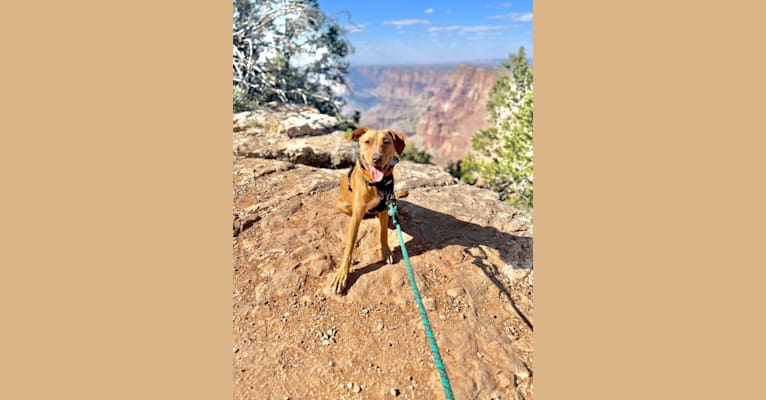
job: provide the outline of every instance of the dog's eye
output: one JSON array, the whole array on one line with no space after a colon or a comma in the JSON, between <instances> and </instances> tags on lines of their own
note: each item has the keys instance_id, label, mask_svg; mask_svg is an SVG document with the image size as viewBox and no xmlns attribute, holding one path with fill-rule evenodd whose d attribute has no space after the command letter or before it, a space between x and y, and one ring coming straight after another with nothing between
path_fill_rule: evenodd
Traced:
<instances>
[{"instance_id":1,"label":"dog's eye","mask_svg":"<svg viewBox=\"0 0 766 400\"><path fill-rule=\"evenodd\" d=\"M389 145L392 144L388 141L384 141L383 144L385 145Z\"/></svg>"},{"instance_id":2,"label":"dog's eye","mask_svg":"<svg viewBox=\"0 0 766 400\"><path fill-rule=\"evenodd\" d=\"M372 142L370 140L366 140L365 139L364 144L369 144Z\"/></svg>"}]
</instances>

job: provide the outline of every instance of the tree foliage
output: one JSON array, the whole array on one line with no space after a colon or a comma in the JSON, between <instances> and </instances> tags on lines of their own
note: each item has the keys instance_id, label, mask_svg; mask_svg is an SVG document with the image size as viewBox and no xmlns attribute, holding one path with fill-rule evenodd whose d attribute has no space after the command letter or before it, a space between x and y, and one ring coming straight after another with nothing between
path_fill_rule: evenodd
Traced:
<instances>
[{"instance_id":1,"label":"tree foliage","mask_svg":"<svg viewBox=\"0 0 766 400\"><path fill-rule=\"evenodd\" d=\"M479 180L500 194L500 198L522 209L531 210L533 197L533 76L522 45L517 54L509 54L509 61L502 63L506 73L498 77L490 92L487 108L494 126L476 132L472 139L472 151L468 153L459 166L459 173L463 181L473 184Z\"/></svg>"},{"instance_id":2,"label":"tree foliage","mask_svg":"<svg viewBox=\"0 0 766 400\"><path fill-rule=\"evenodd\" d=\"M346 85L346 76L349 64L344 58L354 51L337 21L323 13L319 8L317 0L233 0L233 65L234 107L242 109L249 104L257 105L270 103L287 104L306 104L315 107L321 112L332 115L338 115L342 104L341 98L335 94L334 88Z\"/></svg>"},{"instance_id":3,"label":"tree foliage","mask_svg":"<svg viewBox=\"0 0 766 400\"><path fill-rule=\"evenodd\" d=\"M432 155L425 150L418 148L412 144L408 144L403 152L400 157L401 159L423 164L432 164Z\"/></svg>"}]
</instances>

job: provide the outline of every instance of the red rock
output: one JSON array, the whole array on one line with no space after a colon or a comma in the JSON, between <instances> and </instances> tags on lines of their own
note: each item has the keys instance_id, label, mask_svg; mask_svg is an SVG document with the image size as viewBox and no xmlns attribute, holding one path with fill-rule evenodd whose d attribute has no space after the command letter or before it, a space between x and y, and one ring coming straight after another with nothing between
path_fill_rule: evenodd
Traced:
<instances>
[{"instance_id":1,"label":"red rock","mask_svg":"<svg viewBox=\"0 0 766 400\"><path fill-rule=\"evenodd\" d=\"M442 166L462 158L471 145L471 137L480 129L489 127L486 105L488 94L501 70L495 68L462 65L453 69L433 67L357 67L357 80L364 78L371 87L357 90L359 97L366 97L372 101L371 105L355 104L352 100L345 109L348 114L358 108L362 111L361 125L376 128L391 128L414 134L410 139L412 143L432 154L432 161L437 165Z\"/></svg>"},{"instance_id":2,"label":"red rock","mask_svg":"<svg viewBox=\"0 0 766 400\"><path fill-rule=\"evenodd\" d=\"M441 398L443 394L415 304L395 231L389 231L389 244L395 255L395 265L380 263L377 220L364 220L360 227L349 289L344 297L327 292L340 256L349 218L335 210L339 179L348 169L328 169L272 159L236 157L233 166L233 211L237 234L232 240L233 264L233 345L240 350L233 356L234 398L297 398L341 398L349 395L347 379L354 379L365 399L390 398L390 388L399 388L403 398ZM434 300L429 316L456 398L488 398L498 393L503 398L516 398L518 390L530 394L534 379L532 367L532 330L524 321L533 321L531 278L510 280L503 272L508 265L528 265L532 269L532 218L498 200L494 192L459 183L437 167L402 161L396 168L396 190L409 189L409 197L399 200L400 222L421 295ZM315 153L334 153L332 142L320 143L333 134L316 136ZM377 366L375 375L353 367L373 363ZM285 138L285 149L307 138ZM359 309L369 309L374 318L360 317ZM515 382L520 370L525 378ZM231 268L224 264L210 268Z\"/></svg>"}]
</instances>

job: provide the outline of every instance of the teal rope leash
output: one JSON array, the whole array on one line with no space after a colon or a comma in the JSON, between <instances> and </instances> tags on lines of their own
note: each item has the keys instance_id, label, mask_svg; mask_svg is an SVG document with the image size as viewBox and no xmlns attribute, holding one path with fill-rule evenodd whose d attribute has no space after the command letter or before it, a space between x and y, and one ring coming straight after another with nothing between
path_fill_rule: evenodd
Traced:
<instances>
[{"instance_id":1,"label":"teal rope leash","mask_svg":"<svg viewBox=\"0 0 766 400\"><path fill-rule=\"evenodd\" d=\"M388 213L392 219L397 231L403 257L405 261L410 282L421 317L434 359L435 364L439 373L444 391L446 400L454 400L451 386L435 339L418 289L415 280L412 268L404 242L400 226L396 218L397 208L393 201L388 203L389 208Z\"/></svg>"}]
</instances>

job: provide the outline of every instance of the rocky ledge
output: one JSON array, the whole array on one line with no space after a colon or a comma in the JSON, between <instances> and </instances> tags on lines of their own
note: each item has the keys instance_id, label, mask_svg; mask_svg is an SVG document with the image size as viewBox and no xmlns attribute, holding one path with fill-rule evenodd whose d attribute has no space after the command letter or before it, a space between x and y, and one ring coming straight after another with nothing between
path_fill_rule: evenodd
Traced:
<instances>
[{"instance_id":1,"label":"rocky ledge","mask_svg":"<svg viewBox=\"0 0 766 400\"><path fill-rule=\"evenodd\" d=\"M327 119L311 128L326 133L290 137L290 128L308 125L285 117L284 113L259 111L234 115L233 212L233 342L235 398L242 399L390 399L443 399L442 390L407 277L395 231L390 231L389 244L395 255L395 265L381 264L377 243L377 220L364 220L361 225L347 295L333 295L328 288L342 255L345 231L349 218L335 210L339 180L357 156L356 144L343 139L343 132L334 130L338 122ZM409 189L409 196L398 201L405 244L457 399L530 399L533 385L533 231L531 218L497 199L496 193L460 183L434 166L402 162L395 168L396 190Z\"/></svg>"}]
</instances>

